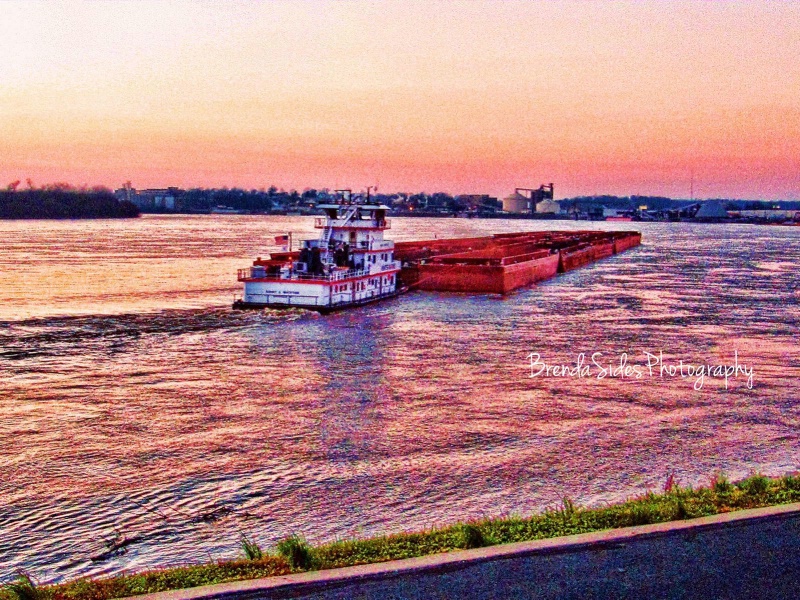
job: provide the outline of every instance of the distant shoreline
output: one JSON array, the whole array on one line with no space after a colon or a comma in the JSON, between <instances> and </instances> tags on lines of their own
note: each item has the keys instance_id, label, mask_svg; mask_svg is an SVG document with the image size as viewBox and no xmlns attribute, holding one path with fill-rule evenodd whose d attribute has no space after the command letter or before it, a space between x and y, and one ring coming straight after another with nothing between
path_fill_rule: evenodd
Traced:
<instances>
[{"instance_id":1,"label":"distant shoreline","mask_svg":"<svg viewBox=\"0 0 800 600\"><path fill-rule=\"evenodd\" d=\"M742 218L708 219L686 218L678 220L670 220L636 219L626 220L599 218L584 218L576 219L572 216L544 213L507 213L463 214L441 213L417 211L391 212L390 218L423 218L446 219L491 220L546 221L591 223L605 222L621 224L664 223L681 223L713 225L742 224L782 226L798 226L800 222L784 222L766 218ZM227 217L248 216L273 216L316 217L323 216L323 211L308 210L303 212L285 211L264 211L220 213L197 211L143 211L141 215L148 215L167 216L171 215L194 216L223 216Z\"/></svg>"},{"instance_id":2,"label":"distant shoreline","mask_svg":"<svg viewBox=\"0 0 800 600\"><path fill-rule=\"evenodd\" d=\"M64 217L38 216L33 216L11 217L0 216L0 221L44 221L48 220L63 221L75 221L98 220L105 220L109 219L118 220L131 220L140 218L142 215L128 216L98 215L96 216Z\"/></svg>"},{"instance_id":3,"label":"distant shoreline","mask_svg":"<svg viewBox=\"0 0 800 600\"><path fill-rule=\"evenodd\" d=\"M57 185L48 187L19 190L12 188L0 192L0 220L49 220L106 219L135 218L140 216L140 211L133 203L117 200L110 191L104 188L77 189L64 185Z\"/></svg>"}]
</instances>

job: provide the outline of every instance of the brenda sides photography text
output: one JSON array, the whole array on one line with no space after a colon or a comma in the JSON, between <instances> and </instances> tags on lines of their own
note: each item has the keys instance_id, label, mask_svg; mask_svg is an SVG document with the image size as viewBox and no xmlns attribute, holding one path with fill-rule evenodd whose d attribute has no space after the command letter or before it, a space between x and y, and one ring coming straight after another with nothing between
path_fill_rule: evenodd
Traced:
<instances>
[{"instance_id":1,"label":"brenda sides photography text","mask_svg":"<svg viewBox=\"0 0 800 600\"><path fill-rule=\"evenodd\" d=\"M599 351L589 355L580 352L572 364L549 364L540 353L532 352L528 356L530 371L530 378L543 377L551 377L641 379L645 377L652 378L682 378L692 382L695 390L701 390L708 378L724 379L725 390L729 388L729 381L740 376L745 377L747 388L752 389L754 372L753 367L739 362L738 351L734 352L733 361L729 363L695 363L687 362L682 359L665 359L663 351L653 353L645 351L641 354L642 359L637 361L626 352L621 354L616 358L610 358Z\"/></svg>"}]
</instances>

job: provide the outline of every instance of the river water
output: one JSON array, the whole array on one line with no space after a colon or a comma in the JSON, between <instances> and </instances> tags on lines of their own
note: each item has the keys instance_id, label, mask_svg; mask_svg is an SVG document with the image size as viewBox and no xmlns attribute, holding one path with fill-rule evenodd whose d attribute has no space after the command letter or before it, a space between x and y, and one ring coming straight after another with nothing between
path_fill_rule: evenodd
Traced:
<instances>
[{"instance_id":1,"label":"river water","mask_svg":"<svg viewBox=\"0 0 800 600\"><path fill-rule=\"evenodd\" d=\"M428 528L460 520L540 511L568 496L581 505L598 505L661 487L671 471L681 484L705 485L716 470L735 478L757 471L776 475L800 469L800 277L800 228L685 224L591 223L596 229L637 229L643 232L643 246L505 297L416 292L386 302L324 317L303 311L232 312L228 307L239 290L234 271L269 251L274 236L293 231L296 238L315 236L311 217L149 216L134 221L0 222L0 572L2 582L23 568L44 581L236 557L242 532L266 547L294 532L314 542ZM588 223L395 218L389 236L397 241L529 230L586 228ZM688 376L689 365L733 366L738 359L740 370L729 378ZM104 550L115 538L132 540L123 553L110 556ZM572 368L564 375L552 369L537 375L539 362ZM628 376L618 367L627 352ZM575 369L582 352L589 366Z\"/></svg>"}]
</instances>

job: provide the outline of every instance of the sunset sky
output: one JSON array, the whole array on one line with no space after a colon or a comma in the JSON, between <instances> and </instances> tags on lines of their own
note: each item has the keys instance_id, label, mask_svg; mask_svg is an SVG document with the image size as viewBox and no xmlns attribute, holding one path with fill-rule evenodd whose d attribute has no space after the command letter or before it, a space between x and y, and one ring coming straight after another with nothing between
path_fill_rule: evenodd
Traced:
<instances>
[{"instance_id":1,"label":"sunset sky","mask_svg":"<svg viewBox=\"0 0 800 600\"><path fill-rule=\"evenodd\" d=\"M58 181L118 186L130 179L136 188L218 186L295 188L380 185L380 190L507 194L515 188L554 182L557 197L598 193L688 196L693 171L695 197L800 199L800 2L763 1L515 2L300 2L148 2L144 1L42 2L0 0L0 186L30 177L35 184Z\"/></svg>"}]
</instances>

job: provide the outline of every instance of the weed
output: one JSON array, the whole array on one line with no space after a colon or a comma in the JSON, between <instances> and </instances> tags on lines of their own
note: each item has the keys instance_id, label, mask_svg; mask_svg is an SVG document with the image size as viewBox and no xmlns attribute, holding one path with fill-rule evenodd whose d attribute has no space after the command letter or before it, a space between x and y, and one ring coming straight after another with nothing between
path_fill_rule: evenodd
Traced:
<instances>
[{"instance_id":1,"label":"weed","mask_svg":"<svg viewBox=\"0 0 800 600\"><path fill-rule=\"evenodd\" d=\"M467 549L479 548L488 545L486 540L480 528L473 524L463 524L458 527L458 532L460 539L460 547Z\"/></svg>"},{"instance_id":2,"label":"weed","mask_svg":"<svg viewBox=\"0 0 800 600\"><path fill-rule=\"evenodd\" d=\"M641 525L650 524L656 521L656 517L651 506L646 504L635 504L629 508L627 515L629 518L629 525Z\"/></svg>"},{"instance_id":3,"label":"weed","mask_svg":"<svg viewBox=\"0 0 800 600\"><path fill-rule=\"evenodd\" d=\"M278 542L277 547L278 554L284 557L292 568L306 570L312 567L311 550L307 543L301 538L295 535L293 535Z\"/></svg>"},{"instance_id":4,"label":"weed","mask_svg":"<svg viewBox=\"0 0 800 600\"><path fill-rule=\"evenodd\" d=\"M784 484L787 490L796 491L800 491L800 477L798 476L789 475L784 478Z\"/></svg>"},{"instance_id":5,"label":"weed","mask_svg":"<svg viewBox=\"0 0 800 600\"><path fill-rule=\"evenodd\" d=\"M756 474L747 479L746 479L739 483L740 488L751 494L757 495L766 493L769 488L770 482L768 478L760 474Z\"/></svg>"},{"instance_id":6,"label":"weed","mask_svg":"<svg viewBox=\"0 0 800 600\"><path fill-rule=\"evenodd\" d=\"M260 560L264 556L262 551L256 542L250 540L243 534L241 534L241 547L245 556L249 560Z\"/></svg>"},{"instance_id":7,"label":"weed","mask_svg":"<svg viewBox=\"0 0 800 600\"><path fill-rule=\"evenodd\" d=\"M33 579L26 573L20 572L15 581L4 586L5 591L13 598L20 600L39 600L42 596Z\"/></svg>"},{"instance_id":8,"label":"weed","mask_svg":"<svg viewBox=\"0 0 800 600\"><path fill-rule=\"evenodd\" d=\"M675 519L683 520L689 518L689 512L685 503L683 499L679 499L676 506L675 515Z\"/></svg>"},{"instance_id":9,"label":"weed","mask_svg":"<svg viewBox=\"0 0 800 600\"><path fill-rule=\"evenodd\" d=\"M714 492L719 493L728 493L732 491L734 487L723 473L715 473L711 480L711 487Z\"/></svg>"},{"instance_id":10,"label":"weed","mask_svg":"<svg viewBox=\"0 0 800 600\"><path fill-rule=\"evenodd\" d=\"M674 470L668 474L668 475L664 485L664 493L667 494L671 493L676 486L676 479Z\"/></svg>"}]
</instances>

